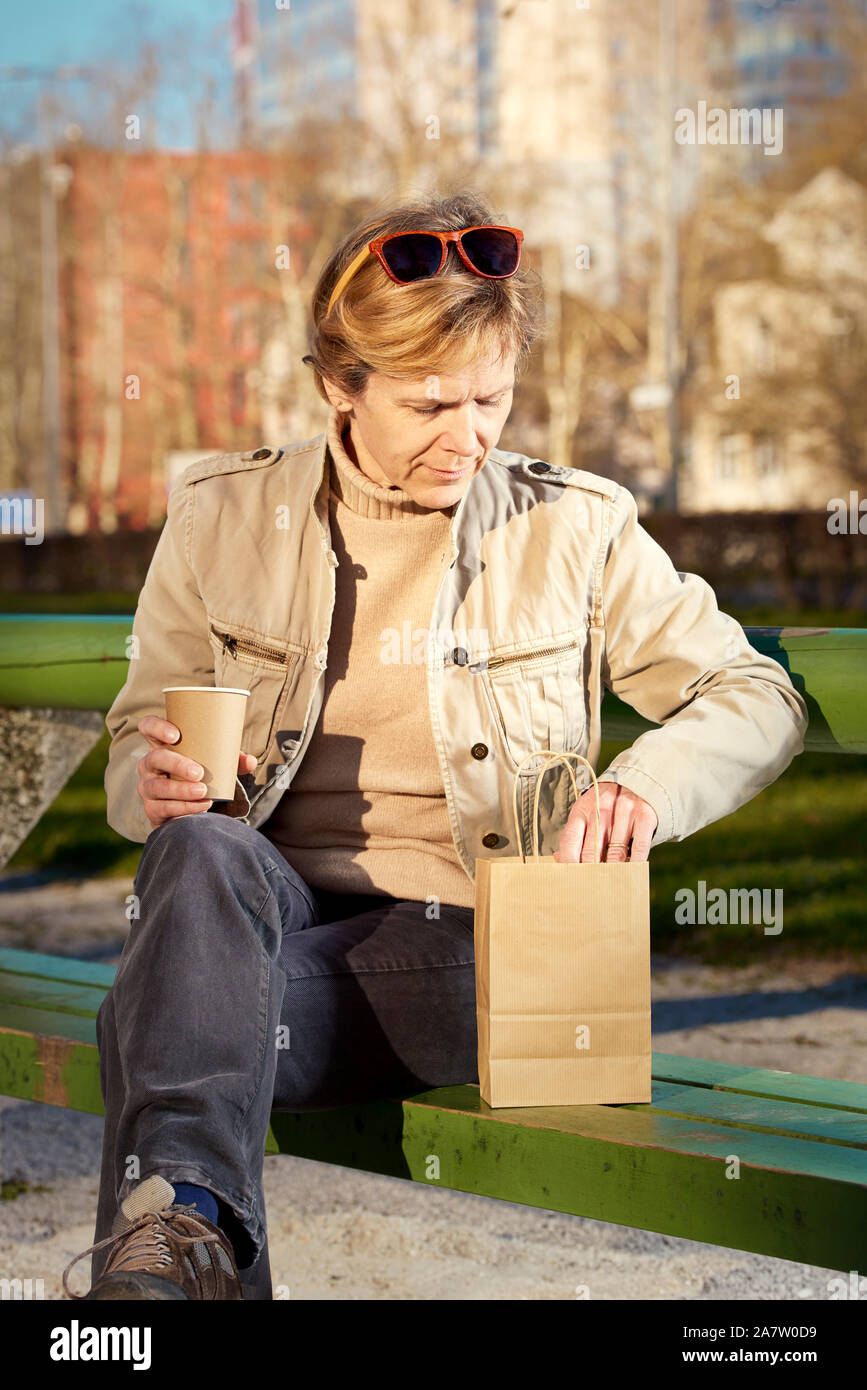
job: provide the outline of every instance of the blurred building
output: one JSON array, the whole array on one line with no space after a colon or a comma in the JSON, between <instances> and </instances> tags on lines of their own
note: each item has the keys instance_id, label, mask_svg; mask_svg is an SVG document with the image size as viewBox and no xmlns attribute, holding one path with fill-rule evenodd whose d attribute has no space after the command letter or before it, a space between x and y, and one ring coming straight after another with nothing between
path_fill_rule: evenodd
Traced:
<instances>
[{"instance_id":1,"label":"blurred building","mask_svg":"<svg viewBox=\"0 0 867 1390\"><path fill-rule=\"evenodd\" d=\"M777 274L772 278L742 281L719 288L713 300L711 351L693 386L691 395L701 403L694 416L681 493L683 511L825 509L830 496L846 496L857 477L867 474L867 431L863 423L863 369L867 362L867 189L838 170L828 167L783 202L762 233L777 250Z\"/></svg>"},{"instance_id":2,"label":"blurred building","mask_svg":"<svg viewBox=\"0 0 867 1390\"><path fill-rule=\"evenodd\" d=\"M671 115L658 100L656 19L639 0L615 6L559 0L442 0L434 6L419 0L292 0L291 7L279 8L270 0L236 0L235 53L240 128L251 141L286 142L311 115L329 123L349 118L370 133L367 164L340 169L346 191L377 198L383 190L377 162L403 142L410 145L410 179L435 119L452 163L463 160L477 169L480 184L496 189L517 225L527 226L532 243L561 248L563 289L611 304L641 269L633 257L655 234L658 142L671 136ZM693 0L678 34L676 62L682 99L688 100L705 85L703 13L708 0ZM681 158L682 198L688 194L691 151Z\"/></svg>"},{"instance_id":3,"label":"blurred building","mask_svg":"<svg viewBox=\"0 0 867 1390\"><path fill-rule=\"evenodd\" d=\"M60 217L60 333L64 429L63 452L72 531L161 524L167 489L176 473L197 457L256 444L259 418L257 383L262 347L281 302L274 250L282 231L268 188L272 161L267 153L131 153L85 148L64 153L71 174Z\"/></svg>"},{"instance_id":4,"label":"blurred building","mask_svg":"<svg viewBox=\"0 0 867 1390\"><path fill-rule=\"evenodd\" d=\"M181 153L73 146L57 150L60 296L47 296L40 269L39 170L35 162L20 202L34 214L0 218L0 248L25 290L8 294L2 399L18 403L3 430L4 486L37 485L42 438L19 422L39 418L39 309L59 297L64 472L73 531L160 524L168 482L193 458L219 451L301 438L311 433L297 387L311 277L333 241L327 210L336 209L334 237L344 209L462 167L526 235L545 282L555 333L581 299L581 312L620 315L623 379L610 380L593 411L561 409L559 458L585 453L590 466L628 469L624 480L649 501L663 495L671 449L651 422L626 404L631 385L660 399L670 384L661 343L679 338L676 297L662 290L663 270L683 261L671 232L703 178L713 189L715 160L744 178L780 167L759 151L671 143L675 110L705 101L749 108L784 107L788 143L816 101L840 94L852 79L832 0L587 0L283 0L236 0L232 50L240 148L232 153ZM692 381L681 505L688 509L818 506L852 455L844 421L857 418L846 388L846 364L859 360L865 321L865 189L831 168L782 203L764 233L778 254L777 274L723 285L714 293L711 323ZM545 367L534 409L542 453L557 436L555 396L568 396L585 367L574 368L567 327ZM364 133L360 156L324 160L303 139L314 127L343 121ZM289 241L307 257L303 279L275 274L275 250ZM286 147L298 154L288 192L274 176ZM663 12L675 18L666 47L658 22ZM739 378L739 397L723 394L729 375Z\"/></svg>"},{"instance_id":5,"label":"blurred building","mask_svg":"<svg viewBox=\"0 0 867 1390\"><path fill-rule=\"evenodd\" d=\"M709 0L707 13L708 31L707 69L715 87L733 107L783 109L788 130L786 138L793 148L808 137L817 102L842 95L852 78L851 62L840 27L840 10L837 0ZM756 179L763 173L761 162L747 158L744 150L743 171ZM856 18L861 6L861 18L867 17L863 0L853 0L852 11Z\"/></svg>"}]
</instances>

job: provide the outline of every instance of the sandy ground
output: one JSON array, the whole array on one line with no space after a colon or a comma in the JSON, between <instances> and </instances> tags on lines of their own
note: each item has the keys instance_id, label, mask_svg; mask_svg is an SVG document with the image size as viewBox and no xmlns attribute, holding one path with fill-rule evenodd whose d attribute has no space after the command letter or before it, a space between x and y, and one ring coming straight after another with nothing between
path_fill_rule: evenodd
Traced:
<instances>
[{"instance_id":1,"label":"sandy ground","mask_svg":"<svg viewBox=\"0 0 867 1390\"><path fill-rule=\"evenodd\" d=\"M265 1159L265 1180L273 1281L289 1299L468 1300L656 1299L665 1300L827 1299L836 1272L622 1227L280 1155ZM867 975L863 962L852 957L802 961L779 968L770 942L767 963L743 969L713 967L659 957L652 958L654 1050L867 1082ZM31 1189L0 1205L0 1276L43 1279L46 1299L62 1299L61 1270L92 1241L103 1119L0 1097L0 1177L24 1177ZM45 877L0 876L0 944L117 963L127 927L123 904L132 882L53 882ZM75 1290L87 1290L90 1260L83 1259L71 1275Z\"/></svg>"}]
</instances>

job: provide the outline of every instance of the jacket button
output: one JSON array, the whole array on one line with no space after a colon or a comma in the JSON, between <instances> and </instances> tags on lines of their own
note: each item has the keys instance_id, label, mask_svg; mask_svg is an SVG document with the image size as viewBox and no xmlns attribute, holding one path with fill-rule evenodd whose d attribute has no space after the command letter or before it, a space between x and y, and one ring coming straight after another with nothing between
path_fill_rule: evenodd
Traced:
<instances>
[{"instance_id":1,"label":"jacket button","mask_svg":"<svg viewBox=\"0 0 867 1390\"><path fill-rule=\"evenodd\" d=\"M482 844L486 847L493 848L500 844L500 836L495 832L487 832L482 838Z\"/></svg>"},{"instance_id":2,"label":"jacket button","mask_svg":"<svg viewBox=\"0 0 867 1390\"><path fill-rule=\"evenodd\" d=\"M262 447L251 454L251 459L255 461L259 461L269 457L272 452L270 449Z\"/></svg>"},{"instance_id":3,"label":"jacket button","mask_svg":"<svg viewBox=\"0 0 867 1390\"><path fill-rule=\"evenodd\" d=\"M485 758L488 754L488 747L483 743L479 742L474 744L471 749L471 754L474 759L481 760Z\"/></svg>"},{"instance_id":4,"label":"jacket button","mask_svg":"<svg viewBox=\"0 0 867 1390\"><path fill-rule=\"evenodd\" d=\"M466 665L468 661L468 655L465 649L458 647L452 650L452 660L455 665Z\"/></svg>"},{"instance_id":5,"label":"jacket button","mask_svg":"<svg viewBox=\"0 0 867 1390\"><path fill-rule=\"evenodd\" d=\"M545 473L551 470L551 466L547 463L537 460L528 465L528 470L534 473L539 474Z\"/></svg>"}]
</instances>

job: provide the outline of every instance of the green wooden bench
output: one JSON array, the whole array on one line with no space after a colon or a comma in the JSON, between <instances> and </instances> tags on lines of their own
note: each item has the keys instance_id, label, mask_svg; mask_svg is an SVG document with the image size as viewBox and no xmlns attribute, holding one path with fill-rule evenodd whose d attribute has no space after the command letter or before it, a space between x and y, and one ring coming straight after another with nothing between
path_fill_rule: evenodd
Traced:
<instances>
[{"instance_id":1,"label":"green wooden bench","mask_svg":"<svg viewBox=\"0 0 867 1390\"><path fill-rule=\"evenodd\" d=\"M491 1110L471 1084L314 1113L272 1112L265 1153L284 1153L548 1209L859 1274L867 1274L867 1085L655 1053L651 1104ZM0 948L0 1094L102 1115L95 1017L115 970L103 964ZM862 693L867 683L867 631L746 629L752 644L779 657L808 701L811 717L807 748L838 752L867 753L867 730ZM46 620L42 638L63 637L54 668L21 619L17 633L0 618L0 705L35 705L62 673L65 708L104 708L125 676L126 658L110 680L105 673L131 625L127 619L84 620L88 654L81 658L82 620ZM606 735L633 737L646 725L626 706L607 700ZM429 1179L431 1155L439 1159L439 1178ZM93 695L94 667L102 684L98 700Z\"/></svg>"},{"instance_id":2,"label":"green wooden bench","mask_svg":"<svg viewBox=\"0 0 867 1390\"><path fill-rule=\"evenodd\" d=\"M867 1085L654 1053L651 1104L491 1110L474 1084L437 1089L395 1099L313 1113L273 1112L265 1153L283 1153L830 1268L867 1274ZM103 1115L95 1026L98 1007L115 974L112 966L0 948L0 1093ZM431 1154L439 1159L439 1180L429 1180Z\"/></svg>"}]
</instances>

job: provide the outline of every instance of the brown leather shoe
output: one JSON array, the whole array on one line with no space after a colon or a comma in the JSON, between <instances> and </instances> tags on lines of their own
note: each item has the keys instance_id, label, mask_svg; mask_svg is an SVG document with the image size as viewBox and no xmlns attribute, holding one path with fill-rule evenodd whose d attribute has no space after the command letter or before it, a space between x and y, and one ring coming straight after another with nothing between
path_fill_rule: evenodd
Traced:
<instances>
[{"instance_id":1,"label":"brown leather shoe","mask_svg":"<svg viewBox=\"0 0 867 1390\"><path fill-rule=\"evenodd\" d=\"M227 1234L195 1210L195 1205L176 1204L174 1187L157 1173L142 1181L125 1199L113 1224L112 1235L78 1255L63 1271L63 1287L69 1298L95 1301L114 1300L237 1300L243 1298L233 1248ZM102 1273L87 1294L76 1294L68 1287L67 1274L78 1260L109 1243L115 1244Z\"/></svg>"}]
</instances>

